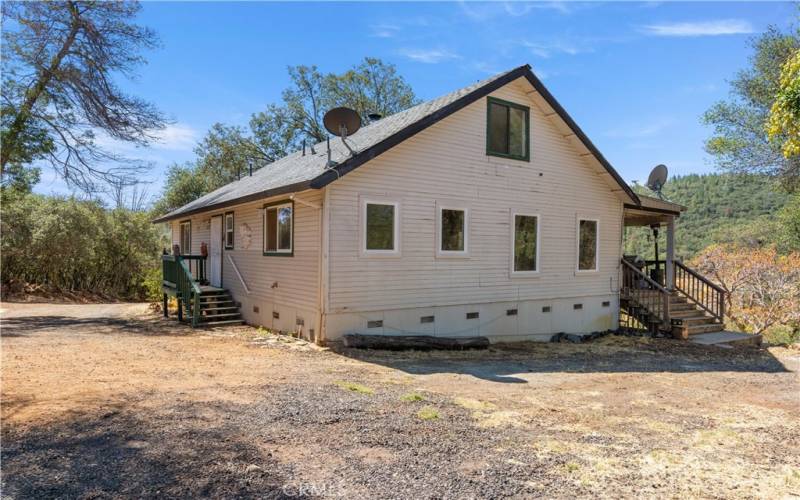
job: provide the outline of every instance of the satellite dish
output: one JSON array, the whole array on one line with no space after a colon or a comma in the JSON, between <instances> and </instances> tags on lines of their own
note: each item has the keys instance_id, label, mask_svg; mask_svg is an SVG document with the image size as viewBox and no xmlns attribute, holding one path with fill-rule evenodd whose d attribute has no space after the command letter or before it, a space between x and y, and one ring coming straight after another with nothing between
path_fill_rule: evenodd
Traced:
<instances>
[{"instance_id":1,"label":"satellite dish","mask_svg":"<svg viewBox=\"0 0 800 500\"><path fill-rule=\"evenodd\" d=\"M659 197L662 197L661 191L667 180L668 172L667 167L662 164L658 164L650 173L646 186L653 191L658 194Z\"/></svg>"},{"instance_id":2,"label":"satellite dish","mask_svg":"<svg viewBox=\"0 0 800 500\"><path fill-rule=\"evenodd\" d=\"M336 136L344 138L357 132L361 126L361 119L357 112L352 109L344 107L338 107L330 110L323 116L323 123L328 132Z\"/></svg>"}]
</instances>

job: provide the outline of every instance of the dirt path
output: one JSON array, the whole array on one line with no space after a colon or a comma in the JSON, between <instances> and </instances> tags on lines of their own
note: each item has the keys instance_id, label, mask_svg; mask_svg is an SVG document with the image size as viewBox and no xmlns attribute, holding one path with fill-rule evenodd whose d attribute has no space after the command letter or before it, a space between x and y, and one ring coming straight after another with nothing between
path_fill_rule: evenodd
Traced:
<instances>
[{"instance_id":1,"label":"dirt path","mask_svg":"<svg viewBox=\"0 0 800 500\"><path fill-rule=\"evenodd\" d=\"M369 497L411 498L628 496L773 497L800 495L800 352L783 350L726 350L669 341L607 337L589 345L537 344L459 353L387 353L363 351L331 352L262 335L251 329L195 331L149 312L145 304L76 305L2 304L2 384L3 494L15 497L142 496Z\"/></svg>"}]
</instances>

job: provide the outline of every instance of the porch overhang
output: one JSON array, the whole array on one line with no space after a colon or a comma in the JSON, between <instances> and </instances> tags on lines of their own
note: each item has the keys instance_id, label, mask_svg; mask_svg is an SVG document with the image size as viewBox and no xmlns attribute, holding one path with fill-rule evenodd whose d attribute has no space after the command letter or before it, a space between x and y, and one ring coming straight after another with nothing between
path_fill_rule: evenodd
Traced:
<instances>
[{"instance_id":1,"label":"porch overhang","mask_svg":"<svg viewBox=\"0 0 800 500\"><path fill-rule=\"evenodd\" d=\"M678 204L647 196L639 195L640 205L625 204L623 217L625 226L646 226L666 224L671 222L675 218L680 216L681 212L685 211L686 207Z\"/></svg>"}]
</instances>

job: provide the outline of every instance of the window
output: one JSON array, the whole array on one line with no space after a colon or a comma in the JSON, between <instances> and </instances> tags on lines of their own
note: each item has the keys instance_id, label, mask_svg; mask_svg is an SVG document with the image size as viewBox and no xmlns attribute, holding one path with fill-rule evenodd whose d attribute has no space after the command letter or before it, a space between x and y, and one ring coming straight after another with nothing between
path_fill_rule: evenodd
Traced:
<instances>
[{"instance_id":1,"label":"window","mask_svg":"<svg viewBox=\"0 0 800 500\"><path fill-rule=\"evenodd\" d=\"M225 214L225 224L224 229L225 239L224 237L225 245L225 249L234 249L234 212L229 212Z\"/></svg>"},{"instance_id":2,"label":"window","mask_svg":"<svg viewBox=\"0 0 800 500\"><path fill-rule=\"evenodd\" d=\"M466 256L468 251L468 210L465 208L460 208L445 206L438 206L438 235L437 254L440 256Z\"/></svg>"},{"instance_id":3,"label":"window","mask_svg":"<svg viewBox=\"0 0 800 500\"><path fill-rule=\"evenodd\" d=\"M490 155L529 161L529 108L524 106L490 97L488 101L487 120L487 154Z\"/></svg>"},{"instance_id":4,"label":"window","mask_svg":"<svg viewBox=\"0 0 800 500\"><path fill-rule=\"evenodd\" d=\"M399 238L398 203L388 201L374 201L362 200L362 223L363 239L362 250L364 254L379 255L399 255Z\"/></svg>"},{"instance_id":5,"label":"window","mask_svg":"<svg viewBox=\"0 0 800 500\"><path fill-rule=\"evenodd\" d=\"M539 217L536 215L524 214L513 214L513 258L512 271L515 273L534 273L539 271L538 267L539 247L538 243L539 235Z\"/></svg>"},{"instance_id":6,"label":"window","mask_svg":"<svg viewBox=\"0 0 800 500\"><path fill-rule=\"evenodd\" d=\"M265 206L264 213L264 255L270 255L291 256L293 253L293 204L290 200Z\"/></svg>"},{"instance_id":7,"label":"window","mask_svg":"<svg viewBox=\"0 0 800 500\"><path fill-rule=\"evenodd\" d=\"M578 271L597 271L598 246L598 221L590 219L579 219L578 224Z\"/></svg>"},{"instance_id":8,"label":"window","mask_svg":"<svg viewBox=\"0 0 800 500\"><path fill-rule=\"evenodd\" d=\"M182 255L191 255L191 221L185 221L180 223L180 251Z\"/></svg>"}]
</instances>

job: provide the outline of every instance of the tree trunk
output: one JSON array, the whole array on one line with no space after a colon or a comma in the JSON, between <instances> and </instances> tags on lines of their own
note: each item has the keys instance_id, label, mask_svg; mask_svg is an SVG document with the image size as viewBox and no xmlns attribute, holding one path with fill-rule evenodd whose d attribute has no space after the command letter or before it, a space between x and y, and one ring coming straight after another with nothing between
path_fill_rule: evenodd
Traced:
<instances>
[{"instance_id":1,"label":"tree trunk","mask_svg":"<svg viewBox=\"0 0 800 500\"><path fill-rule=\"evenodd\" d=\"M72 20L71 27L68 35L57 54L52 59L48 67L42 71L33 87L27 91L25 99L9 129L0 156L0 176L5 173L5 168L10 158L10 151L14 150L20 134L29 119L31 111L51 80L54 74L59 68L63 59L73 45L81 26L81 22L77 6L74 2L69 2Z\"/></svg>"}]
</instances>

